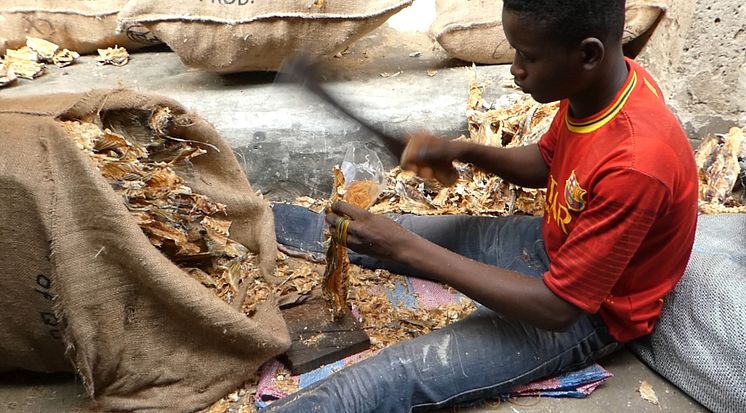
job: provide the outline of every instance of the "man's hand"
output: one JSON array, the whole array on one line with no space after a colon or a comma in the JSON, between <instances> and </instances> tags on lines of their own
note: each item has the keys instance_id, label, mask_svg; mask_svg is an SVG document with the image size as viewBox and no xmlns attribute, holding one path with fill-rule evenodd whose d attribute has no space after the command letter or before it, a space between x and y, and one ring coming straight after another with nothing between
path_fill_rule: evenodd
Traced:
<instances>
[{"instance_id":1,"label":"man's hand","mask_svg":"<svg viewBox=\"0 0 746 413\"><path fill-rule=\"evenodd\" d=\"M421 133L415 135L410 138L407 145L402 154L400 161L401 169L413 172L422 178L427 179L435 178L443 184L449 186L454 184L457 180L459 176L457 171L452 162L459 157L458 145L453 142L444 139L440 139L426 133Z\"/></svg>"},{"instance_id":2,"label":"man's hand","mask_svg":"<svg viewBox=\"0 0 746 413\"><path fill-rule=\"evenodd\" d=\"M549 169L540 152L537 144L519 147L505 148L488 146L462 141L455 141L437 138L427 133L420 133L411 137L400 159L400 165L402 169L414 172L419 176L427 179L434 178L446 185L451 185L455 183L459 176L453 164L455 160L471 164L484 171L495 174L509 182L523 187L534 188L545 187L549 173Z\"/></svg>"},{"instance_id":3,"label":"man's hand","mask_svg":"<svg viewBox=\"0 0 746 413\"><path fill-rule=\"evenodd\" d=\"M331 211L326 214L326 222L330 225L333 233L343 217L347 217L352 220L347 227L347 246L356 252L388 260L399 260L397 253L412 242L417 236L385 216L373 214L363 209L344 202L336 202L331 207Z\"/></svg>"}]
</instances>

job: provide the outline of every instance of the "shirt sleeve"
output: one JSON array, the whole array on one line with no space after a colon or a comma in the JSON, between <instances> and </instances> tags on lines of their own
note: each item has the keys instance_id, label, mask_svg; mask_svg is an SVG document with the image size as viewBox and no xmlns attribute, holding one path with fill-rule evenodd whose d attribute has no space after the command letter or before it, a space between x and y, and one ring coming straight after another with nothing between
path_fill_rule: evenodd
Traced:
<instances>
[{"instance_id":1,"label":"shirt sleeve","mask_svg":"<svg viewBox=\"0 0 746 413\"><path fill-rule=\"evenodd\" d=\"M624 169L610 172L596 188L586 210L577 217L577 223L569 234L552 261L548 272L544 276L544 282L551 291L564 300L589 313L596 313L629 264L657 218L670 202L670 193L662 182L635 170Z\"/></svg>"}]
</instances>

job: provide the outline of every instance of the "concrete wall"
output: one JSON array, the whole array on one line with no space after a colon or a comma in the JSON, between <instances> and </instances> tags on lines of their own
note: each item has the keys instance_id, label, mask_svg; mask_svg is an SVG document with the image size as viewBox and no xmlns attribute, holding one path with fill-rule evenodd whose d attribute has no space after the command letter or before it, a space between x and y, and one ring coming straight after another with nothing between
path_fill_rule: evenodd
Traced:
<instances>
[{"instance_id":1,"label":"concrete wall","mask_svg":"<svg viewBox=\"0 0 746 413\"><path fill-rule=\"evenodd\" d=\"M680 119L695 146L706 134L727 132L729 128L737 125L746 126L746 6L742 0L670 0L669 10L637 59L654 75L667 96L669 104Z\"/></svg>"}]
</instances>

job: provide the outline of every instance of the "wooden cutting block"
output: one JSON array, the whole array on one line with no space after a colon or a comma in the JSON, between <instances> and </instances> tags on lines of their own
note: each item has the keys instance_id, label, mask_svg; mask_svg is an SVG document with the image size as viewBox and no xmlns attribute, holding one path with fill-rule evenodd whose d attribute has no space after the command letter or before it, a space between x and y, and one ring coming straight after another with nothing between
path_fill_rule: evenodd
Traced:
<instances>
[{"instance_id":1,"label":"wooden cutting block","mask_svg":"<svg viewBox=\"0 0 746 413\"><path fill-rule=\"evenodd\" d=\"M358 321L348 312L338 320L333 320L331 310L327 302L322 299L316 299L281 311L287 324L292 342L290 349L282 355L281 359L294 375L302 374L368 349L370 342L369 338Z\"/></svg>"}]
</instances>

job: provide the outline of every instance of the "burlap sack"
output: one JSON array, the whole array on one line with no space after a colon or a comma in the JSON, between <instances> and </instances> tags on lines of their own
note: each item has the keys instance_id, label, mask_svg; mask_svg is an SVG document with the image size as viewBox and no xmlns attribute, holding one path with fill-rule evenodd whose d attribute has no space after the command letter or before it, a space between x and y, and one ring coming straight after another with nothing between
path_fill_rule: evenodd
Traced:
<instances>
[{"instance_id":1,"label":"burlap sack","mask_svg":"<svg viewBox=\"0 0 746 413\"><path fill-rule=\"evenodd\" d=\"M512 62L514 54L504 35L501 18L503 4L502 0L436 0L436 19L430 29L434 37L450 56L466 61L487 64L500 64ZM655 1L645 0L626 0L626 21L623 41L626 43L638 37L650 28L667 8L666 0Z\"/></svg>"},{"instance_id":2,"label":"burlap sack","mask_svg":"<svg viewBox=\"0 0 746 413\"><path fill-rule=\"evenodd\" d=\"M132 50L159 42L143 27L131 27L127 32L117 33L116 14L127 4L126 0L3 0L0 6L0 54L4 54L6 49L14 49L25 45L26 36L42 38L79 53L95 53L96 49L119 45Z\"/></svg>"},{"instance_id":3,"label":"burlap sack","mask_svg":"<svg viewBox=\"0 0 746 413\"><path fill-rule=\"evenodd\" d=\"M125 28L135 24L144 25L174 50L186 65L220 73L268 70L277 70L288 56L299 50L311 56L332 55L343 50L355 41L384 22L392 15L411 4L413 0L277 0L272 1L230 0L215 1L185 0L176 3L151 0L132 0L120 15L120 27Z\"/></svg>"},{"instance_id":4,"label":"burlap sack","mask_svg":"<svg viewBox=\"0 0 746 413\"><path fill-rule=\"evenodd\" d=\"M234 309L173 264L151 244L113 190L85 154L64 131L57 119L98 119L101 114L122 110L152 110L158 106L169 106L177 116L174 136L207 142L220 148L194 160L192 176L186 182L196 191L227 205L232 237L260 254L263 271L272 271L276 255L273 218L268 205L255 195L228 146L208 123L171 100L124 91L94 91L84 95L72 94L0 100L0 241L0 371L19 368L45 372L71 370L79 375L98 410L172 412L185 412L203 408L243 384L263 362L287 349L290 341L283 318L274 304L264 304L251 319Z\"/></svg>"},{"instance_id":5,"label":"burlap sack","mask_svg":"<svg viewBox=\"0 0 746 413\"><path fill-rule=\"evenodd\" d=\"M668 8L668 0L626 0L626 15L625 28L623 36L623 43L627 43L637 38L643 34L655 24L659 18Z\"/></svg>"},{"instance_id":6,"label":"burlap sack","mask_svg":"<svg viewBox=\"0 0 746 413\"><path fill-rule=\"evenodd\" d=\"M450 56L466 61L481 63L494 64L508 63L512 62L514 51L510 46L503 32L501 17L503 4L501 0L436 0L436 18L430 29L434 37Z\"/></svg>"}]
</instances>

